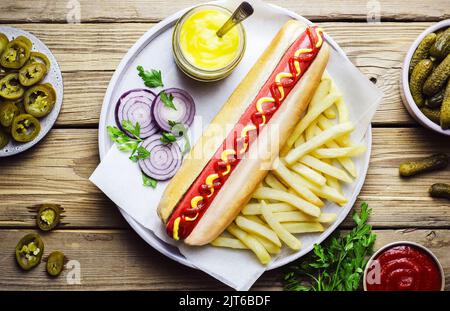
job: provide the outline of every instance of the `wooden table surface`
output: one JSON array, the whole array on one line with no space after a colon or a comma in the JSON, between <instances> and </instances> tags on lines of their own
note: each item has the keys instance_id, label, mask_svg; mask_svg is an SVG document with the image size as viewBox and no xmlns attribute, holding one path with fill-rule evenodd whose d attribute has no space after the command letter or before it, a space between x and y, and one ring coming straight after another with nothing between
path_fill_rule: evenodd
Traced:
<instances>
[{"instance_id":1,"label":"wooden table surface","mask_svg":"<svg viewBox=\"0 0 450 311\"><path fill-rule=\"evenodd\" d=\"M182 8L199 3L194 0L168 1L164 0L16 0L0 2L0 23L26 30L40 38L54 53L62 69L65 87L63 107L55 127L39 145L20 156L0 159L0 290L74 289L79 290L168 289L187 290L226 289L227 287L203 273L183 266L166 258L146 244L126 223L116 208L88 179L98 162L97 129L101 106L107 85L118 63L133 43L158 21ZM275 4L288 8L320 24L342 47L355 65L385 93L385 97L373 121L373 146L369 172L357 204L363 200L368 202L374 211L370 221L378 236L377 247L395 240L409 240L418 242L430 248L439 258L445 269L448 290L450 286L450 201L429 198L427 188L434 182L450 182L450 170L403 181L398 176L398 165L403 160L427 155L434 152L450 152L450 141L418 126L408 114L401 103L399 82L402 62L408 47L421 32L434 22L450 17L450 0L432 0L425 3L421 0L334 0L270 0ZM56 231L43 235L47 251L61 249L71 259L77 259L81 265L81 285L68 285L64 276L57 279L49 279L42 264L31 272L23 273L15 266L13 253L15 245L24 234L35 230L35 217L27 207L44 202L63 204L66 211L63 225ZM264 274L252 289L281 289L282 268ZM66 19L79 4L81 15L81 24L69 24ZM367 24L367 14L378 7L381 14L381 23ZM348 218L341 227L348 228L353 223Z\"/></svg>"}]
</instances>

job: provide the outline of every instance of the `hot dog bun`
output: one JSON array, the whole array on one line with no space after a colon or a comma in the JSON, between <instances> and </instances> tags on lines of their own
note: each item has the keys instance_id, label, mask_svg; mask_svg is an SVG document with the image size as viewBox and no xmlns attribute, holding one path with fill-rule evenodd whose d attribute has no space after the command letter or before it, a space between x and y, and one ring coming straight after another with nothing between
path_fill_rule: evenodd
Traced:
<instances>
[{"instance_id":1,"label":"hot dog bun","mask_svg":"<svg viewBox=\"0 0 450 311\"><path fill-rule=\"evenodd\" d=\"M260 149L267 153L265 159L258 156L244 157L226 182L192 232L184 241L191 245L203 245L208 243L220 234L232 222L246 202L250 199L252 193L268 172L267 166L265 170L260 165L270 163L278 157L279 148L283 146L289 134L300 119L320 81L328 60L328 46L324 43L315 59L267 125L261 131L257 139L258 144L252 144L248 151L248 155L256 155ZM158 213L163 221L167 221L175 207L220 146L228 134L224 129L227 125L236 124L243 113L257 95L286 51L298 37L306 30L306 26L298 21L291 20L287 22L275 37L269 46L239 85L205 131L188 156L175 176L171 181L165 191L158 207ZM273 148L271 136L273 132L272 124L277 126L278 143L277 148Z\"/></svg>"}]
</instances>

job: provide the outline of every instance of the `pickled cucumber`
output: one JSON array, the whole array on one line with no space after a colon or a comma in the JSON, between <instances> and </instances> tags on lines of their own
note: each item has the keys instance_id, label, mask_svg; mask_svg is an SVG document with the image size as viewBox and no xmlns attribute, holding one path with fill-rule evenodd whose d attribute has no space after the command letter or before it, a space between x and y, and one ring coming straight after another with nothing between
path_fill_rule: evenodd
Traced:
<instances>
[{"instance_id":1,"label":"pickled cucumber","mask_svg":"<svg viewBox=\"0 0 450 311\"><path fill-rule=\"evenodd\" d=\"M426 99L425 102L425 106L432 109L440 108L442 104L444 96L444 90L440 90L439 92L431 97Z\"/></svg>"},{"instance_id":2,"label":"pickled cucumber","mask_svg":"<svg viewBox=\"0 0 450 311\"><path fill-rule=\"evenodd\" d=\"M402 163L399 168L399 172L402 177L408 177L416 175L422 173L436 170L440 170L446 168L449 162L449 158L446 154L438 153L440 154L435 154L431 156L413 161Z\"/></svg>"},{"instance_id":3,"label":"pickled cucumber","mask_svg":"<svg viewBox=\"0 0 450 311\"><path fill-rule=\"evenodd\" d=\"M424 93L429 96L432 96L439 92L442 88L450 75L450 54L445 57L445 58L432 72L425 82L423 89Z\"/></svg>"},{"instance_id":4,"label":"pickled cucumber","mask_svg":"<svg viewBox=\"0 0 450 311\"><path fill-rule=\"evenodd\" d=\"M429 57L429 53L430 49L435 42L436 40L436 35L435 33L431 33L424 37L424 38L419 44L413 55L411 59L409 70L409 73L412 74L412 72L415 67L421 60L426 59Z\"/></svg>"},{"instance_id":5,"label":"pickled cucumber","mask_svg":"<svg viewBox=\"0 0 450 311\"><path fill-rule=\"evenodd\" d=\"M422 91L425 82L433 69L433 62L428 59L423 59L417 64L412 72L409 85L410 87L411 94L416 104L419 108L424 106L424 97Z\"/></svg>"},{"instance_id":6,"label":"pickled cucumber","mask_svg":"<svg viewBox=\"0 0 450 311\"><path fill-rule=\"evenodd\" d=\"M429 52L431 56L436 58L436 59L440 60L446 57L450 52L450 28L447 28L436 40L429 50Z\"/></svg>"},{"instance_id":7,"label":"pickled cucumber","mask_svg":"<svg viewBox=\"0 0 450 311\"><path fill-rule=\"evenodd\" d=\"M440 112L440 122L441 128L445 130L450 128L450 79L449 79L445 88L443 101Z\"/></svg>"},{"instance_id":8,"label":"pickled cucumber","mask_svg":"<svg viewBox=\"0 0 450 311\"><path fill-rule=\"evenodd\" d=\"M429 189L429 192L430 196L434 197L445 198L450 199L450 186L449 184L439 183L435 183L437 184L433 184Z\"/></svg>"},{"instance_id":9,"label":"pickled cucumber","mask_svg":"<svg viewBox=\"0 0 450 311\"><path fill-rule=\"evenodd\" d=\"M421 108L421 110L424 115L433 122L439 125L440 125L440 116L441 114L440 109L433 109L426 107Z\"/></svg>"}]
</instances>

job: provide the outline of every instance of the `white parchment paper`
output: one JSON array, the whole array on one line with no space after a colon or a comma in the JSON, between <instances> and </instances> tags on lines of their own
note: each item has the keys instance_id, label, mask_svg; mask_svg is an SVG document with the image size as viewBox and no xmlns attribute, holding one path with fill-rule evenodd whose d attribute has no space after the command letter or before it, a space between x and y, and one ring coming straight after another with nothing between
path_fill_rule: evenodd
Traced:
<instances>
[{"instance_id":1,"label":"white parchment paper","mask_svg":"<svg viewBox=\"0 0 450 311\"><path fill-rule=\"evenodd\" d=\"M156 189L143 187L139 166L128 159L128 155L118 151L114 145L89 179L111 199L111 200L143 226L151 230L163 241L178 246L181 253L195 266L237 290L248 290L267 268L260 264L251 252L217 248L209 246L199 247L190 247L172 240L166 234L155 209L168 182L159 182ZM117 100L122 93L132 88L144 87L134 68L141 64L146 68L157 68L162 71L164 83L167 87L178 87L188 90L196 102L197 115L202 116L201 120L196 119L190 133L192 142L195 142L232 92L289 17L275 13L270 6L257 0L250 1L255 9L255 14L244 23L247 34L247 49L243 60L230 77L220 82L210 84L198 83L186 78L177 68L170 53L163 53L171 50L171 31L166 31L141 51L129 67L124 79L118 83L114 94ZM367 143L364 136L383 94L350 62L336 51L332 50L327 70L343 94L350 111L350 119L357 125L352 138L355 142ZM317 242L320 234L308 234L300 236L304 249ZM339 214L338 219L345 218L344 212L349 210L330 203L324 208L324 212L334 212ZM345 185L343 192L348 197L356 196L354 185ZM360 174L363 169L363 157L355 158L355 165ZM284 248L280 255L273 260L282 260L293 253L289 250ZM232 10L241 1L220 1ZM158 55L157 59L151 55Z\"/></svg>"}]
</instances>

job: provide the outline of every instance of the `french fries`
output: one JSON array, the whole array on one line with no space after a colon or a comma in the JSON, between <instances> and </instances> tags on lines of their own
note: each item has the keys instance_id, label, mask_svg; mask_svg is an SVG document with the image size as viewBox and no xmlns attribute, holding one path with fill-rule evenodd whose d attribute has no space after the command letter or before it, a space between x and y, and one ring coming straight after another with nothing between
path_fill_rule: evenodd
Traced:
<instances>
[{"instance_id":1,"label":"french fries","mask_svg":"<svg viewBox=\"0 0 450 311\"><path fill-rule=\"evenodd\" d=\"M264 219L267 223L276 233L285 244L289 247L294 250L299 250L301 247L301 242L281 225L274 217L273 213L270 210L265 203L264 200L261 201L262 205L262 214Z\"/></svg>"},{"instance_id":2,"label":"french fries","mask_svg":"<svg viewBox=\"0 0 450 311\"><path fill-rule=\"evenodd\" d=\"M281 247L281 243L277 235L272 231L263 225L257 222L251 220L242 216L238 216L235 221L238 226L242 229L246 231L267 239L268 240L274 244L280 247Z\"/></svg>"},{"instance_id":3,"label":"french fries","mask_svg":"<svg viewBox=\"0 0 450 311\"><path fill-rule=\"evenodd\" d=\"M308 180L320 186L325 185L326 181L326 178L319 173L305 165L301 163L297 163L291 167L291 169Z\"/></svg>"},{"instance_id":4,"label":"french fries","mask_svg":"<svg viewBox=\"0 0 450 311\"><path fill-rule=\"evenodd\" d=\"M275 213L282 212L297 211L297 209L291 205L286 203L266 203L266 204L271 210L271 211ZM261 203L249 203L243 208L241 212L242 214L247 216L254 215L261 215Z\"/></svg>"},{"instance_id":5,"label":"french fries","mask_svg":"<svg viewBox=\"0 0 450 311\"><path fill-rule=\"evenodd\" d=\"M353 181L351 177L347 175L345 171L309 155L307 155L300 159L300 162L318 171L328 175L345 182L350 183Z\"/></svg>"},{"instance_id":6,"label":"french fries","mask_svg":"<svg viewBox=\"0 0 450 311\"><path fill-rule=\"evenodd\" d=\"M357 145L349 147L325 148L320 148L315 150L312 154L317 158L335 158L350 157L357 156L362 154L366 151L366 147L362 145Z\"/></svg>"},{"instance_id":7,"label":"french fries","mask_svg":"<svg viewBox=\"0 0 450 311\"><path fill-rule=\"evenodd\" d=\"M271 260L271 256L260 242L255 238L239 228L236 224L231 224L227 229L228 232L237 238L247 247L253 251L258 258L262 264L267 264Z\"/></svg>"},{"instance_id":8,"label":"french fries","mask_svg":"<svg viewBox=\"0 0 450 311\"><path fill-rule=\"evenodd\" d=\"M248 249L248 247L239 240L234 238L223 237L219 236L221 237L217 237L213 242L212 240L211 245L218 247L223 247L235 249Z\"/></svg>"},{"instance_id":9,"label":"french fries","mask_svg":"<svg viewBox=\"0 0 450 311\"><path fill-rule=\"evenodd\" d=\"M305 116L300 120L287 143L282 149L281 156L261 184L255 189L250 202L245 205L233 224L226 229L233 237L222 236L211 242L213 246L230 248L237 250L251 250L263 265L271 261L271 256L280 253L283 244L294 250L301 249L301 241L293 234L319 233L324 231L326 226L336 221L338 214L325 212L321 210L327 200L339 205L345 205L348 201L343 193L341 183L351 183L358 173L351 157L362 155L366 150L365 146L350 143L350 135L354 128L350 120L350 113L342 95L336 87L329 75L325 73L312 99Z\"/></svg>"},{"instance_id":10,"label":"french fries","mask_svg":"<svg viewBox=\"0 0 450 311\"><path fill-rule=\"evenodd\" d=\"M293 189L296 191L299 196L311 203L319 207L324 206L324 203L310 190L308 188L297 182L295 174L291 173L291 171L287 169L281 161L280 161L273 170L274 173Z\"/></svg>"},{"instance_id":11,"label":"french fries","mask_svg":"<svg viewBox=\"0 0 450 311\"><path fill-rule=\"evenodd\" d=\"M274 216L277 221L281 223L286 222L310 222L329 223L333 222L336 218L336 214L332 213L323 213L318 217L313 217L311 216L298 211L286 211L288 212L283 212L273 213Z\"/></svg>"},{"instance_id":12,"label":"french fries","mask_svg":"<svg viewBox=\"0 0 450 311\"><path fill-rule=\"evenodd\" d=\"M288 223L284 223L283 222L282 227L292 234L309 233L318 232L322 232L324 231L324 227L319 223L315 222L302 222L300 223L290 222Z\"/></svg>"},{"instance_id":13,"label":"french fries","mask_svg":"<svg viewBox=\"0 0 450 311\"><path fill-rule=\"evenodd\" d=\"M318 217L321 213L320 208L297 196L293 194L279 190L266 187L261 187L256 190L253 194L253 198L263 200L274 200L284 202L290 204L298 209L303 212L314 217Z\"/></svg>"},{"instance_id":14,"label":"french fries","mask_svg":"<svg viewBox=\"0 0 450 311\"><path fill-rule=\"evenodd\" d=\"M288 165L292 165L296 161L308 153L317 148L321 146L327 142L335 138L350 132L354 129L353 123L347 122L345 123L337 124L330 128L315 136L310 140L299 146L289 151L285 158L285 160Z\"/></svg>"}]
</instances>

